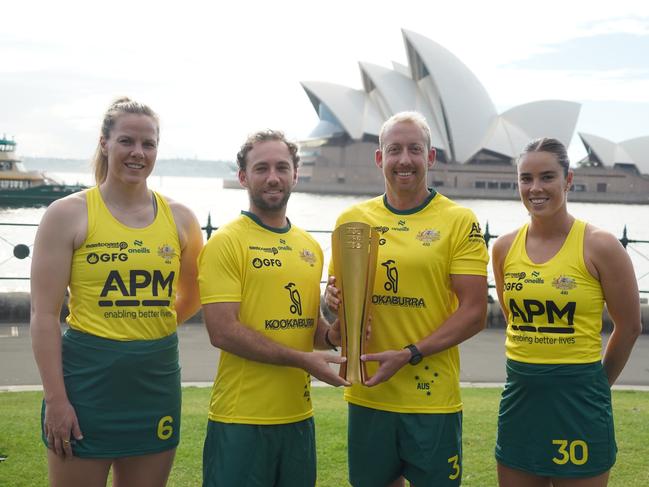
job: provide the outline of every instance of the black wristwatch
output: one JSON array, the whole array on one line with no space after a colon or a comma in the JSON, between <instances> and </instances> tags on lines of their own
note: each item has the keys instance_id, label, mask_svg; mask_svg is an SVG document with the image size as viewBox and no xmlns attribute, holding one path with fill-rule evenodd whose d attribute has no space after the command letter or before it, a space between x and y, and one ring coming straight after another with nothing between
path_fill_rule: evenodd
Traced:
<instances>
[{"instance_id":1,"label":"black wristwatch","mask_svg":"<svg viewBox=\"0 0 649 487\"><path fill-rule=\"evenodd\" d=\"M413 344L410 344L406 346L405 345L404 349L408 349L411 353L411 357L408 362L412 365L416 365L422 361L423 357L423 356L417 347Z\"/></svg>"}]
</instances>

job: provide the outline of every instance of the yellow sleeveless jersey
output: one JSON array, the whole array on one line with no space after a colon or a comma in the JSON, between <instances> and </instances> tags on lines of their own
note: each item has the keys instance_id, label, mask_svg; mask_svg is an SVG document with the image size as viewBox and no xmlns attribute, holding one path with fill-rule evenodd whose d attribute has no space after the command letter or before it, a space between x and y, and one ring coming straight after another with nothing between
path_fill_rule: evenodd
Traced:
<instances>
[{"instance_id":1,"label":"yellow sleeveless jersey","mask_svg":"<svg viewBox=\"0 0 649 487\"><path fill-rule=\"evenodd\" d=\"M431 334L457 309L458 301L451 289L450 275L486 275L488 254L478 222L472 212L433 191L430 196L420 207L407 211L392 209L383 195L350 208L339 217L337 225L354 221L364 222L376 228L381 233L371 311L372 317L371 337L367 351L371 353L387 350L398 350ZM426 357L417 365L406 365L387 381L371 388L356 384L345 389L345 399L354 404L387 411L410 413L448 413L460 411L462 406L459 388L459 373L460 363L458 347L453 347L439 353ZM368 362L368 374L373 375L378 367L376 362ZM336 276L336 270L331 263L328 274Z\"/></svg>"},{"instance_id":2,"label":"yellow sleeveless jersey","mask_svg":"<svg viewBox=\"0 0 649 487\"><path fill-rule=\"evenodd\" d=\"M318 322L320 299L320 280L322 275L323 257L319 244L306 232L290 225L281 229L266 227L254 214L243 212L238 218L220 228L208 241L199 258L199 281L202 304L225 302L240 302L238 321L242 324L285 346L302 351L312 351L315 330ZM217 375L213 386L209 415L210 420L231 423L258 424L282 424L300 421L312 416L309 374L302 369L253 361L225 351L221 351Z\"/></svg>"},{"instance_id":3,"label":"yellow sleeveless jersey","mask_svg":"<svg viewBox=\"0 0 649 487\"><path fill-rule=\"evenodd\" d=\"M508 358L522 362L542 364L572 364L597 362L601 356L601 329L604 298L600 283L588 271L584 263L583 252L586 222L575 220L569 233L559 252L544 264L534 264L528 256L525 247L528 225L524 225L518 232L504 262L503 271L504 281L503 298L507 316L506 354Z\"/></svg>"},{"instance_id":4,"label":"yellow sleeveless jersey","mask_svg":"<svg viewBox=\"0 0 649 487\"><path fill-rule=\"evenodd\" d=\"M88 232L84 243L73 253L70 283L69 314L66 320L71 328L105 338L124 341L156 339L170 335L176 330L176 315L174 306L179 269L180 247L176 224L169 206L163 197L155 193L157 213L153 223L144 228L130 228L118 221L105 206L98 188L94 187L86 192L88 215Z\"/></svg>"}]
</instances>

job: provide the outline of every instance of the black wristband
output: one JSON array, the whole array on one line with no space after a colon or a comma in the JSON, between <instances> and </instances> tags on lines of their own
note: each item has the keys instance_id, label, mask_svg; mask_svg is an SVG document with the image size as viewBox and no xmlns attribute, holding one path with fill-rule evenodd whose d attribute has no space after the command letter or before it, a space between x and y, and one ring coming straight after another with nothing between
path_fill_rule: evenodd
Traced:
<instances>
[{"instance_id":1,"label":"black wristband","mask_svg":"<svg viewBox=\"0 0 649 487\"><path fill-rule=\"evenodd\" d=\"M325 331L324 339L327 345L333 350L338 351L338 350L337 346L332 343L329 338L329 334L330 328L327 328L326 333Z\"/></svg>"}]
</instances>

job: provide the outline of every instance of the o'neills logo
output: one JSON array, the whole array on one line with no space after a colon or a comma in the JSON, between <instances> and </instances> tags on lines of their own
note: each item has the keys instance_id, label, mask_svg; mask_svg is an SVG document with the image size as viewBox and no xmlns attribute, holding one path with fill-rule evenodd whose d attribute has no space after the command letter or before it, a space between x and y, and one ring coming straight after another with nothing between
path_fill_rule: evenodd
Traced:
<instances>
[{"instance_id":1,"label":"o'neills logo","mask_svg":"<svg viewBox=\"0 0 649 487\"><path fill-rule=\"evenodd\" d=\"M141 247L137 248L129 248L128 251L129 254L149 254L151 253L149 249L145 247Z\"/></svg>"},{"instance_id":2,"label":"o'neills logo","mask_svg":"<svg viewBox=\"0 0 649 487\"><path fill-rule=\"evenodd\" d=\"M410 230L411 229L407 226L406 225L406 221L404 220L400 220L397 222L398 226L396 227L391 227L391 230L396 231L406 232Z\"/></svg>"},{"instance_id":3,"label":"o'neills logo","mask_svg":"<svg viewBox=\"0 0 649 487\"><path fill-rule=\"evenodd\" d=\"M287 318L285 319L277 319L265 320L265 329L270 330L291 329L308 328L313 328L315 321L313 318Z\"/></svg>"},{"instance_id":4,"label":"o'neills logo","mask_svg":"<svg viewBox=\"0 0 649 487\"><path fill-rule=\"evenodd\" d=\"M397 296L389 295L376 295L376 294L372 296L372 304L379 305L397 306L401 307L418 308L425 308L426 306L424 298L408 297Z\"/></svg>"}]
</instances>

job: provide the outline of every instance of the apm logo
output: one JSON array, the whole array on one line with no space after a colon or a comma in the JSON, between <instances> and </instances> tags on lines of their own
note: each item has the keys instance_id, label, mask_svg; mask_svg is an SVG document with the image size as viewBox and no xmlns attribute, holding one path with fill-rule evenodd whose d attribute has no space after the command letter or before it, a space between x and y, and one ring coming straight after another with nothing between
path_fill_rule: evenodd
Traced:
<instances>
[{"instance_id":1,"label":"apm logo","mask_svg":"<svg viewBox=\"0 0 649 487\"><path fill-rule=\"evenodd\" d=\"M174 270L165 276L159 269L154 271L131 269L127 275L122 276L118 270L113 270L109 272L100 295L101 298L116 295L116 300L99 299L98 303L100 307L123 306L169 306L171 299L157 299L163 297L171 298L173 291ZM151 299L134 299L139 295L151 296Z\"/></svg>"},{"instance_id":2,"label":"apm logo","mask_svg":"<svg viewBox=\"0 0 649 487\"><path fill-rule=\"evenodd\" d=\"M512 298L509 301L509 308L512 319L512 329L516 330L546 333L554 333L571 334L575 333L574 324L574 320L576 313L576 302L567 302L562 306L551 300L542 301L527 299L517 301ZM539 323L538 327L535 323ZM554 326L556 322L558 325Z\"/></svg>"},{"instance_id":3,"label":"apm logo","mask_svg":"<svg viewBox=\"0 0 649 487\"><path fill-rule=\"evenodd\" d=\"M290 299L292 303L290 307L290 311L292 314L296 314L300 316L302 315L302 311L301 298L298 289L294 286L296 286L294 282L289 282L284 288L288 290Z\"/></svg>"},{"instance_id":4,"label":"apm logo","mask_svg":"<svg viewBox=\"0 0 649 487\"><path fill-rule=\"evenodd\" d=\"M395 295L398 291L398 270L395 264L395 261L390 259L380 264L386 268L386 281L384 284L384 289L387 291L392 291Z\"/></svg>"}]
</instances>

